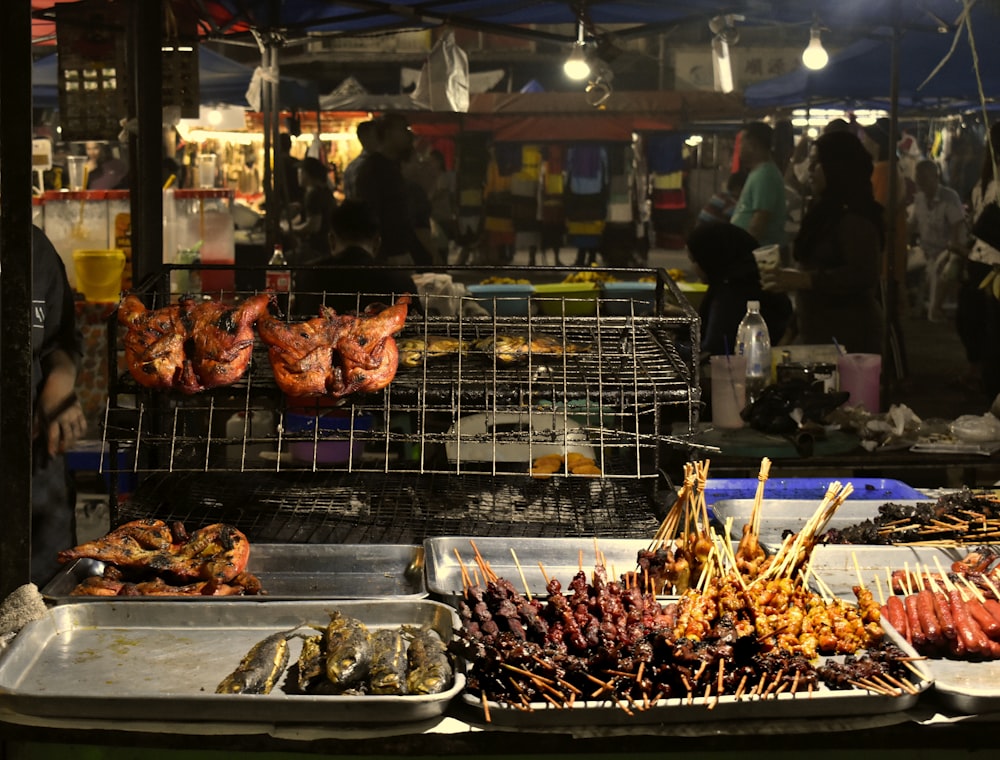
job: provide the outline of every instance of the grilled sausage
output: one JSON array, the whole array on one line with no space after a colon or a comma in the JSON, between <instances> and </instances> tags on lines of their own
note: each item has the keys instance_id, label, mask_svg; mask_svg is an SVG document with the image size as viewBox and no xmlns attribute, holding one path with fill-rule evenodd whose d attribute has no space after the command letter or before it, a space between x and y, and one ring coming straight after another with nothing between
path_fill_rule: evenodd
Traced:
<instances>
[{"instance_id":1,"label":"grilled sausage","mask_svg":"<svg viewBox=\"0 0 1000 760\"><path fill-rule=\"evenodd\" d=\"M933 596L934 600L934 608L941 626L941 633L948 641L952 641L956 639L957 634L947 595L942 592L935 592Z\"/></svg>"},{"instance_id":2,"label":"grilled sausage","mask_svg":"<svg viewBox=\"0 0 1000 760\"><path fill-rule=\"evenodd\" d=\"M917 608L917 594L912 594L904 597L903 601L912 644L919 649L926 645L927 639L920 620Z\"/></svg>"},{"instance_id":3,"label":"grilled sausage","mask_svg":"<svg viewBox=\"0 0 1000 760\"><path fill-rule=\"evenodd\" d=\"M977 655L989 649L988 639L972 618L969 613L964 600L958 590L950 590L948 594L952 614L958 635L961 639L965 650L969 655Z\"/></svg>"},{"instance_id":4,"label":"grilled sausage","mask_svg":"<svg viewBox=\"0 0 1000 760\"><path fill-rule=\"evenodd\" d=\"M928 644L935 646L940 646L944 644L944 639L934 607L934 598L931 591L923 588L916 596L916 607L919 620Z\"/></svg>"},{"instance_id":5,"label":"grilled sausage","mask_svg":"<svg viewBox=\"0 0 1000 760\"><path fill-rule=\"evenodd\" d=\"M897 596L893 595L888 598L886 606L883 609L883 614L885 618L893 628L911 644L910 635L907 624L905 609L902 600Z\"/></svg>"},{"instance_id":6,"label":"grilled sausage","mask_svg":"<svg viewBox=\"0 0 1000 760\"><path fill-rule=\"evenodd\" d=\"M971 599L965 603L971 616L988 638L995 641L1000 635L1000 623L988 612L983 604L977 599Z\"/></svg>"}]
</instances>

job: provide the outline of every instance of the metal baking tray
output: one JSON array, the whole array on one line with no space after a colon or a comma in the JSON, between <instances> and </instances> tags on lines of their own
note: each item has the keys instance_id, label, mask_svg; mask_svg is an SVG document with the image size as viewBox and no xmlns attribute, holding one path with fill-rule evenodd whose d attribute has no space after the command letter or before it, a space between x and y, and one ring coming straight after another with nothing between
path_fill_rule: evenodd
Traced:
<instances>
[{"instance_id":1,"label":"metal baking tray","mask_svg":"<svg viewBox=\"0 0 1000 760\"><path fill-rule=\"evenodd\" d=\"M886 567L891 571L909 569L913 572L921 571L926 567L936 574L935 557L947 571L954 561L964 558L973 547L882 546L845 544L816 545L812 551L812 569L837 597L854 600L853 586L858 585L855 557L864 582L874 594L877 584L873 578L878 577L886 595L891 593L886 587Z\"/></svg>"},{"instance_id":2,"label":"metal baking tray","mask_svg":"<svg viewBox=\"0 0 1000 760\"><path fill-rule=\"evenodd\" d=\"M546 582L539 563L543 566L548 577L558 579L565 590L581 566L589 575L596 563L596 551L601 551L608 569L608 578L617 578L621 573L635 569L638 551L649 547L650 539L516 538L435 537L425 539L426 581L428 592L452 604L462 595L463 587L457 551L470 576L477 569L472 542L497 575L510 581L520 592L525 593L525 584L532 595L547 595ZM516 563L521 565L524 576L523 583ZM517 553L517 563L510 550Z\"/></svg>"},{"instance_id":3,"label":"metal baking tray","mask_svg":"<svg viewBox=\"0 0 1000 760\"><path fill-rule=\"evenodd\" d=\"M325 625L334 609L361 620L372 629L408 625L432 627L448 642L459 622L453 609L431 600L331 601L265 602L235 605L217 601L185 605L174 602L151 601L140 606L124 603L58 605L22 629L0 661L0 705L21 714L81 718L105 718L274 723L392 723L423 720L439 716L465 685L465 675L457 671L452 687L439 695L389 696L340 696L284 694L284 676L270 695L215 694L218 684L233 671L253 645L272 634L306 624ZM290 665L298 656L302 639L292 638Z\"/></svg>"},{"instance_id":4,"label":"metal baking tray","mask_svg":"<svg viewBox=\"0 0 1000 760\"><path fill-rule=\"evenodd\" d=\"M265 595L220 597L173 597L177 600L288 600L305 598L350 599L393 597L415 599L427 597L423 574L424 548L417 545L354 544L269 544L252 544L247 570L260 579ZM68 564L42 590L43 597L56 603L117 600L163 601L171 597L155 596L105 597L71 596L72 590L86 578L103 573L104 563L95 560L81 559Z\"/></svg>"},{"instance_id":5,"label":"metal baking tray","mask_svg":"<svg viewBox=\"0 0 1000 760\"><path fill-rule=\"evenodd\" d=\"M964 558L973 547L932 547L844 545L822 545L814 548L812 554L813 569L831 589L834 594L845 599L853 599L852 586L857 584L854 557L869 588L874 589L873 577L879 574L885 587L885 569L904 571L908 565L912 573L927 567L936 574L935 556L947 572L952 562ZM958 712L976 714L1000 710L1000 661L974 661L930 658L923 663L933 678L935 690L944 705Z\"/></svg>"},{"instance_id":6,"label":"metal baking tray","mask_svg":"<svg viewBox=\"0 0 1000 760\"><path fill-rule=\"evenodd\" d=\"M812 500L784 499L763 499L760 526L760 542L769 545L781 545L782 533L786 530L797 532L802 529L819 507L822 497ZM841 529L878 516L880 506L887 502L876 500L847 500L836 510L826 529L836 528ZM732 517L734 522L733 535L741 536L742 526L748 522L752 512L754 499L717 500L712 507L716 521L724 524L727 518ZM911 506L934 501L933 499L918 500L892 500L894 504Z\"/></svg>"},{"instance_id":7,"label":"metal baking tray","mask_svg":"<svg viewBox=\"0 0 1000 760\"><path fill-rule=\"evenodd\" d=\"M490 725L534 728L550 726L611 725L619 726L707 721L758 720L817 718L895 713L911 709L932 683L930 669L918 667L924 663L915 663L926 678L912 684L918 693L890 696L858 689L831 690L821 683L811 694L803 692L792 695L787 692L768 698L724 696L718 698L684 697L661 700L647 709L628 714L612 702L592 703L578 702L568 707L557 707L547 702L531 702L530 710L489 701ZM481 698L464 691L457 703L469 720L485 721ZM917 657L916 651L887 623L885 627L887 636L910 656ZM839 656L824 659L844 659Z\"/></svg>"}]
</instances>

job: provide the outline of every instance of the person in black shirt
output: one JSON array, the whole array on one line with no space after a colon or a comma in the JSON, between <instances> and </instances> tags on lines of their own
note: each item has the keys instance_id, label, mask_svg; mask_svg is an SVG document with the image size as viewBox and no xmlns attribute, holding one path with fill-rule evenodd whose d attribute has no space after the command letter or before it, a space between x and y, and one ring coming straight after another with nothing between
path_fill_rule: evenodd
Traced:
<instances>
[{"instance_id":1,"label":"person in black shirt","mask_svg":"<svg viewBox=\"0 0 1000 760\"><path fill-rule=\"evenodd\" d=\"M33 268L31 329L32 359L33 448L31 554L30 580L41 587L60 568L56 554L75 545L74 506L70 499L64 454L86 433L87 422L74 388L82 355L82 337L76 325L73 295L62 260L41 229L33 226L32 249Z\"/></svg>"},{"instance_id":2,"label":"person in black shirt","mask_svg":"<svg viewBox=\"0 0 1000 760\"><path fill-rule=\"evenodd\" d=\"M332 225L335 250L332 256L314 269L297 273L297 282L294 312L302 317L318 316L321 305L329 306L339 313L362 311L369 305L375 303L391 304L400 294L417 292L411 274L404 270L380 267L376 261L380 238L379 223L365 202L346 200L332 214ZM416 308L418 300L414 299L410 308Z\"/></svg>"},{"instance_id":3,"label":"person in black shirt","mask_svg":"<svg viewBox=\"0 0 1000 760\"><path fill-rule=\"evenodd\" d=\"M292 231L297 238L295 258L296 264L311 265L328 259L331 253L330 234L331 227L330 218L336 206L327 178L327 167L317 159L308 156L300 162L299 168L303 194L302 211L299 218L292 223Z\"/></svg>"},{"instance_id":4,"label":"person in black shirt","mask_svg":"<svg viewBox=\"0 0 1000 760\"><path fill-rule=\"evenodd\" d=\"M413 211L400 165L413 151L413 135L403 114L389 113L376 120L375 133L377 148L358 168L355 178L356 198L367 203L378 219L381 238L381 244L377 257L380 262L397 263L409 256L413 263L423 266L433 265L433 257L420 240L415 229Z\"/></svg>"}]
</instances>

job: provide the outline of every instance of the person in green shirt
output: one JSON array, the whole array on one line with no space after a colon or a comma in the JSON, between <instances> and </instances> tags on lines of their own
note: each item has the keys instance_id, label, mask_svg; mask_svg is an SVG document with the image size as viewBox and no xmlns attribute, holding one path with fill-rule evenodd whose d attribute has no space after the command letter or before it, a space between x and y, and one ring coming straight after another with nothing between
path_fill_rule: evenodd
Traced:
<instances>
[{"instance_id":1,"label":"person in green shirt","mask_svg":"<svg viewBox=\"0 0 1000 760\"><path fill-rule=\"evenodd\" d=\"M731 219L731 223L749 232L758 242L760 246L775 244L784 246L786 242L785 225L787 212L784 180L781 172L774 160L771 147L773 139L773 128L762 122L753 122L746 125L740 133L740 168L749 172Z\"/></svg>"}]
</instances>

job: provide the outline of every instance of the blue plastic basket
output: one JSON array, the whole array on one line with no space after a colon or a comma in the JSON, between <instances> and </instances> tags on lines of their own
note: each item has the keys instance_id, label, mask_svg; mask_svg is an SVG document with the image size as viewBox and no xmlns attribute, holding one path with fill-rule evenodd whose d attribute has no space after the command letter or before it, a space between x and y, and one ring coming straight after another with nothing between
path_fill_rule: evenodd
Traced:
<instances>
[{"instance_id":1,"label":"blue plastic basket","mask_svg":"<svg viewBox=\"0 0 1000 760\"><path fill-rule=\"evenodd\" d=\"M843 483L850 482L854 489L849 498L855 500L918 500L927 498L924 494L897 480L888 479L842 478ZM765 484L763 496L767 499L821 499L835 478L769 478ZM709 479L705 486L705 499L707 504L726 499L750 499L755 497L758 482L757 478Z\"/></svg>"}]
</instances>

